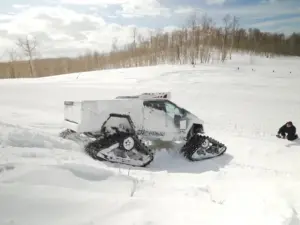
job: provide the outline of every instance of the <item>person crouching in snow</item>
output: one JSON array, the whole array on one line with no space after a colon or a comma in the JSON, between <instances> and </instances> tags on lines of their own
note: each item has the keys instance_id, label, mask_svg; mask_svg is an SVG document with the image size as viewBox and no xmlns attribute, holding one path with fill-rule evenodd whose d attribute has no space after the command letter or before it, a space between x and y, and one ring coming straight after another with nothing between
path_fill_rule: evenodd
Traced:
<instances>
[{"instance_id":1,"label":"person crouching in snow","mask_svg":"<svg viewBox=\"0 0 300 225\"><path fill-rule=\"evenodd\" d=\"M279 128L278 133L276 136L280 138L283 138L292 141L298 138L298 135L296 133L296 128L290 120L289 122L288 122L281 127Z\"/></svg>"}]
</instances>

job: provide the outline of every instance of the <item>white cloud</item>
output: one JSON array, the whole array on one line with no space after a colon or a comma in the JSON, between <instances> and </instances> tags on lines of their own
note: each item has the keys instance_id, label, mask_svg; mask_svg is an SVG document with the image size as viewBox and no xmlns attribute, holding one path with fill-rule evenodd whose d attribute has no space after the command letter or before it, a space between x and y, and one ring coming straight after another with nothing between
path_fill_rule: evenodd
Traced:
<instances>
[{"instance_id":1,"label":"white cloud","mask_svg":"<svg viewBox=\"0 0 300 225\"><path fill-rule=\"evenodd\" d=\"M16 9L21 9L30 7L30 5L17 4L13 4L12 7Z\"/></svg>"},{"instance_id":2,"label":"white cloud","mask_svg":"<svg viewBox=\"0 0 300 225\"><path fill-rule=\"evenodd\" d=\"M167 17L171 15L170 10L169 8L165 7L157 0L60 0L60 3L64 4L83 5L92 5L102 7L107 7L107 5L116 5L120 7L121 9L116 12L117 15L125 17L132 17L155 16L165 16Z\"/></svg>"},{"instance_id":3,"label":"white cloud","mask_svg":"<svg viewBox=\"0 0 300 225\"><path fill-rule=\"evenodd\" d=\"M225 3L227 1L225 0L206 0L206 3L209 5L221 5Z\"/></svg>"},{"instance_id":4,"label":"white cloud","mask_svg":"<svg viewBox=\"0 0 300 225\"><path fill-rule=\"evenodd\" d=\"M195 12L195 8L193 8L189 6L181 6L183 7L179 7L173 11L175 12L173 13L180 14L190 14L194 12Z\"/></svg>"},{"instance_id":5,"label":"white cloud","mask_svg":"<svg viewBox=\"0 0 300 225\"><path fill-rule=\"evenodd\" d=\"M217 25L221 25L223 16L228 13L240 17L241 28L245 26L263 28L262 30L270 29L275 27L272 21L268 21L254 24L259 19L284 15L300 13L299 5L290 8L287 4L273 3L264 3L254 6L244 7L240 6L232 7L222 7L194 8L187 6L183 6L171 9L165 7L161 5L160 0L59 0L52 0L56 3L59 1L61 6L42 6L38 7L23 5L12 5L14 12L5 14L0 14L0 55L5 50L15 46L15 42L18 37L30 34L36 36L39 42L42 56L72 55L81 53L87 49L106 51L110 50L113 38L117 37L119 45L128 44L132 39L132 30L133 26L124 26L112 23L108 23L102 17L98 15L99 9L111 5L119 6L119 10L114 13L107 15L118 22L117 16L128 17L142 17L146 15L158 18L171 16L173 14L170 18L164 19L164 23L169 19L170 25L159 30L162 31L172 31L183 22L185 23L187 16L196 11L199 17L204 13L206 13L213 18ZM299 17L296 19L286 19L275 22L283 31L289 31L293 29L291 23L299 21ZM82 5L82 9L86 10L86 14L75 11L70 8L65 4ZM138 27L138 32L146 36L151 29ZM160 27L159 23L156 27Z\"/></svg>"},{"instance_id":6,"label":"white cloud","mask_svg":"<svg viewBox=\"0 0 300 225\"><path fill-rule=\"evenodd\" d=\"M300 25L300 17L295 17L291 18L288 18L273 20L261 22L252 24L253 27L259 28L263 28L272 26L277 25L275 26L280 25L282 26L283 24L290 25L292 23L299 23Z\"/></svg>"},{"instance_id":7,"label":"white cloud","mask_svg":"<svg viewBox=\"0 0 300 225\"><path fill-rule=\"evenodd\" d=\"M101 4L108 5L108 4L115 5L122 4L133 1L131 0L60 0L60 3L65 4L82 5L103 5Z\"/></svg>"},{"instance_id":8,"label":"white cloud","mask_svg":"<svg viewBox=\"0 0 300 225\"><path fill-rule=\"evenodd\" d=\"M266 2L261 2L260 4L248 6L233 6L227 7L229 6L215 7L204 8L196 7L194 8L186 6L179 7L174 10L174 14L190 14L196 12L200 16L202 14L206 14L211 17L216 21L220 23L222 19L226 14L230 14L236 16L240 18L242 24L247 21L250 20L262 19L274 17L279 16L294 14L300 14L300 8L299 4L292 5L299 0L274 0L274 2L270 3L269 0L265 0ZM220 4L226 0L207 0L215 3L219 2Z\"/></svg>"},{"instance_id":9,"label":"white cloud","mask_svg":"<svg viewBox=\"0 0 300 225\"><path fill-rule=\"evenodd\" d=\"M289 3L294 2L296 3L300 0L263 0L263 2L268 2L272 3L281 2L291 2Z\"/></svg>"},{"instance_id":10,"label":"white cloud","mask_svg":"<svg viewBox=\"0 0 300 225\"><path fill-rule=\"evenodd\" d=\"M0 23L4 21L7 21L11 20L14 16L11 14L0 14Z\"/></svg>"},{"instance_id":11,"label":"white cloud","mask_svg":"<svg viewBox=\"0 0 300 225\"><path fill-rule=\"evenodd\" d=\"M270 4L245 7L241 8L242 7L237 8L233 8L228 10L228 13L238 16L243 19L243 18L254 19L264 19L268 17L274 17L284 15L295 14L300 13L300 7L285 7L285 6L281 4L277 4L273 3L272 6L268 5Z\"/></svg>"},{"instance_id":12,"label":"white cloud","mask_svg":"<svg viewBox=\"0 0 300 225\"><path fill-rule=\"evenodd\" d=\"M196 12L201 17L201 14L206 14L211 17L215 20L221 22L222 18L227 14L232 14L230 15L236 16L240 18L242 23L248 20L262 19L279 16L300 13L300 6L293 7L289 5L285 5L280 3L272 3L272 5L269 3L266 4L261 4L249 6L245 7L246 6L237 6L217 8L180 8L175 10L174 12L183 14L184 13L189 14L192 12Z\"/></svg>"},{"instance_id":13,"label":"white cloud","mask_svg":"<svg viewBox=\"0 0 300 225\"><path fill-rule=\"evenodd\" d=\"M116 24L108 24L101 17L93 15L80 13L63 7L31 7L21 11L12 16L6 15L0 15L0 45L2 52L8 48L14 47L16 39L19 37L31 34L37 37L39 44L42 57L43 56L55 56L59 53L62 55L71 55L75 53L79 54L88 49L103 51L111 50L110 49L113 37L118 37L118 44L125 44L132 40L132 26L123 26ZM148 29L146 28L138 28L139 33L146 34Z\"/></svg>"}]
</instances>

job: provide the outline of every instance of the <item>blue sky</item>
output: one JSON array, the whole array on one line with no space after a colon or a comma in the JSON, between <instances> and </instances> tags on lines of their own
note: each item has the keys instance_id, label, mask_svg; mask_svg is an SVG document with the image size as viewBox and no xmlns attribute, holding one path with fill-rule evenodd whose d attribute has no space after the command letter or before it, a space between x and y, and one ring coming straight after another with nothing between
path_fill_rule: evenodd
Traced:
<instances>
[{"instance_id":1,"label":"blue sky","mask_svg":"<svg viewBox=\"0 0 300 225\"><path fill-rule=\"evenodd\" d=\"M15 41L18 37L26 35L33 35L40 40L41 54L58 55L68 53L76 53L89 49L96 49L105 51L110 48L113 37L117 39L119 44L128 43L132 38L132 30L135 26L142 36L158 30L169 30L186 25L188 17L195 12L200 16L207 12L218 25L222 25L222 18L228 13L239 18L240 27L248 28L255 27L264 31L285 33L300 32L300 0L10 0L8 1L0 1L0 51L4 52L15 46Z\"/></svg>"}]
</instances>

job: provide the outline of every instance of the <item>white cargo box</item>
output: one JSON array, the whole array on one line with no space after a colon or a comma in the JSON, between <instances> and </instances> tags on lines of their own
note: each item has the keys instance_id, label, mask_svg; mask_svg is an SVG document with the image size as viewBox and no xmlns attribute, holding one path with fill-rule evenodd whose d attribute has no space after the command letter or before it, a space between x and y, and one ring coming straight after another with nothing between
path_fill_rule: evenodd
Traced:
<instances>
[{"instance_id":1,"label":"white cargo box","mask_svg":"<svg viewBox=\"0 0 300 225\"><path fill-rule=\"evenodd\" d=\"M64 124L66 128L73 130L77 132L90 132L99 131L104 122L106 121L111 113L123 114L130 115L132 120L133 120L134 124L141 125L143 124L143 101L139 99L122 100L116 99L111 100L96 100L74 101L64 101Z\"/></svg>"}]
</instances>

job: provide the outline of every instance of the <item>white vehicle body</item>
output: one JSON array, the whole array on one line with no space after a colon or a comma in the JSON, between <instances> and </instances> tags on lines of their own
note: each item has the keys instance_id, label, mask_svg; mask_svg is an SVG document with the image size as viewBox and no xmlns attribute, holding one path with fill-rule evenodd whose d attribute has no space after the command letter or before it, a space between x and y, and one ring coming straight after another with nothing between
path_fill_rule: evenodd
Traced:
<instances>
[{"instance_id":1,"label":"white vehicle body","mask_svg":"<svg viewBox=\"0 0 300 225\"><path fill-rule=\"evenodd\" d=\"M194 125L201 126L203 129L203 121L191 113L170 101L170 92L164 92L162 93L146 93L135 96L121 96L111 100L95 100L73 101L65 101L64 106L64 121L65 127L78 133L91 132L99 132L102 126L112 113L117 114L128 115L133 122L136 133L145 137L150 140L158 139L164 141L179 141L185 139L188 133ZM116 124L118 127L120 124Z\"/></svg>"}]
</instances>

